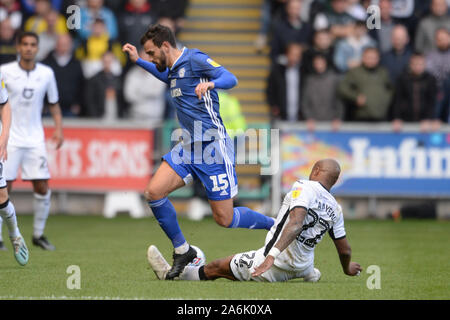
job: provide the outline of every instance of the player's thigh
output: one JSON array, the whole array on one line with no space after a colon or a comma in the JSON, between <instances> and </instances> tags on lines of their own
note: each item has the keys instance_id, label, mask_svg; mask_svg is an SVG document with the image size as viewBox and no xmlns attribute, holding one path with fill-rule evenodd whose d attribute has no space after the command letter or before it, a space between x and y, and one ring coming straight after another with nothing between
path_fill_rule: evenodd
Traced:
<instances>
[{"instance_id":1,"label":"player's thigh","mask_svg":"<svg viewBox=\"0 0 450 320\"><path fill-rule=\"evenodd\" d=\"M2 170L2 175L5 177L6 181L12 181L16 179L17 178L17 174L22 163L23 159L26 149L10 145L9 144L7 148L8 156L8 160L3 163Z\"/></svg>"},{"instance_id":2,"label":"player's thigh","mask_svg":"<svg viewBox=\"0 0 450 320\"><path fill-rule=\"evenodd\" d=\"M166 161L162 161L160 166L148 184L144 192L144 195L148 201L162 199L175 190L185 185L185 182L173 168Z\"/></svg>"},{"instance_id":3,"label":"player's thigh","mask_svg":"<svg viewBox=\"0 0 450 320\"><path fill-rule=\"evenodd\" d=\"M26 148L24 153L21 167L22 171L21 176L23 180L46 180L50 179L50 174L48 166L47 153L45 144L41 144L31 148Z\"/></svg>"}]
</instances>

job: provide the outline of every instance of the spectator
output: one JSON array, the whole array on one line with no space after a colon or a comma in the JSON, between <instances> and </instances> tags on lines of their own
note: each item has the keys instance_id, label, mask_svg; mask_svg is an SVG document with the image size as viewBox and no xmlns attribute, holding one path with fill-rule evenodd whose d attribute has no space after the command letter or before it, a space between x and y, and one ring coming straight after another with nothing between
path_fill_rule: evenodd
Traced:
<instances>
[{"instance_id":1,"label":"spectator","mask_svg":"<svg viewBox=\"0 0 450 320\"><path fill-rule=\"evenodd\" d=\"M288 45L286 52L287 62L284 64L274 64L270 73L266 92L272 115L274 119L286 120L291 121L296 121L300 120L300 111L301 99L300 95L301 87L301 68L302 46L296 42Z\"/></svg>"},{"instance_id":2,"label":"spectator","mask_svg":"<svg viewBox=\"0 0 450 320\"><path fill-rule=\"evenodd\" d=\"M167 85L150 74L142 68L138 66L133 66L126 75L124 81L124 99L130 104L129 113L129 117L132 119L157 121L159 122L163 120L165 109L165 92L167 88ZM141 50L140 55L141 57L145 55L145 51Z\"/></svg>"},{"instance_id":3,"label":"spectator","mask_svg":"<svg viewBox=\"0 0 450 320\"><path fill-rule=\"evenodd\" d=\"M126 62L126 57L122 51L121 44L110 39L109 35L106 29L105 22L99 18L94 21L92 28L92 33L86 41L83 41L76 51L76 58L82 62L83 73L85 78L89 78L103 69L102 57L106 51L112 51L116 57L111 68L112 72L116 75L120 75L122 72L122 68Z\"/></svg>"},{"instance_id":4,"label":"spectator","mask_svg":"<svg viewBox=\"0 0 450 320\"><path fill-rule=\"evenodd\" d=\"M53 29L56 34L63 34L68 32L66 25L66 20L64 16L53 10L51 4L50 0L35 0L35 13L36 14L27 19L24 26L24 30L34 32L40 35L41 33L49 31L49 26L47 17L52 11L54 16L52 22L54 24Z\"/></svg>"},{"instance_id":5,"label":"spectator","mask_svg":"<svg viewBox=\"0 0 450 320\"><path fill-rule=\"evenodd\" d=\"M301 0L289 0L286 2L284 14L279 18L274 21L274 25L271 46L271 56L273 63L281 62L281 60L286 58L284 54L289 43L295 42L303 44L309 42L311 30L310 25L301 21L300 14L302 4Z\"/></svg>"},{"instance_id":6,"label":"spectator","mask_svg":"<svg viewBox=\"0 0 450 320\"><path fill-rule=\"evenodd\" d=\"M103 20L106 27L106 31L108 34L109 39L114 40L118 39L118 31L117 22L115 17L112 11L108 8L104 7L104 0L87 0L87 7L81 7L81 27L78 31L79 35L82 40L86 40L90 37L93 32L93 26L96 20L100 19Z\"/></svg>"},{"instance_id":7,"label":"spectator","mask_svg":"<svg viewBox=\"0 0 450 320\"><path fill-rule=\"evenodd\" d=\"M411 55L411 50L409 46L409 37L408 32L405 26L401 25L396 25L392 31L392 49L382 55L381 64L388 70L392 83L396 83L397 79L404 71L407 66L408 66Z\"/></svg>"},{"instance_id":8,"label":"spectator","mask_svg":"<svg viewBox=\"0 0 450 320\"><path fill-rule=\"evenodd\" d=\"M430 126L431 121L435 115L436 87L436 82L433 76L426 72L425 65L425 57L421 54L415 54L411 56L409 64L409 69L404 72L397 82L395 97L393 108L393 131L400 131L402 127L403 122L421 122L421 131L428 131Z\"/></svg>"},{"instance_id":9,"label":"spectator","mask_svg":"<svg viewBox=\"0 0 450 320\"><path fill-rule=\"evenodd\" d=\"M304 53L302 57L302 66L304 75L306 75L314 72L313 63L313 57L318 54L325 56L327 60L327 64L328 68L335 70L334 60L333 62L334 54L334 49L332 45L332 40L331 35L328 29L322 29L315 32L313 38L313 46L307 49Z\"/></svg>"},{"instance_id":10,"label":"spectator","mask_svg":"<svg viewBox=\"0 0 450 320\"><path fill-rule=\"evenodd\" d=\"M368 36L366 24L359 20L356 24L352 25L352 32L351 36L342 39L337 42L334 54L334 63L339 71L343 73L347 71L360 65L361 61L362 54L365 48L370 47L375 47L376 45L373 39Z\"/></svg>"},{"instance_id":11,"label":"spectator","mask_svg":"<svg viewBox=\"0 0 450 320\"><path fill-rule=\"evenodd\" d=\"M120 39L122 43L130 43L137 46L140 42L140 38L142 34L144 34L148 27L150 25L154 23L156 19L149 3L148 0L128 0L122 13L120 16L119 21Z\"/></svg>"},{"instance_id":12,"label":"spectator","mask_svg":"<svg viewBox=\"0 0 450 320\"><path fill-rule=\"evenodd\" d=\"M392 4L391 0L379 0L380 16L380 28L377 28L370 30L369 35L377 42L379 50L382 54L391 50L392 46L391 35L395 26L398 23L392 17Z\"/></svg>"},{"instance_id":13,"label":"spectator","mask_svg":"<svg viewBox=\"0 0 450 320\"><path fill-rule=\"evenodd\" d=\"M446 0L433 0L431 4L431 14L421 20L418 26L415 41L415 47L416 51L426 54L432 50L436 49L435 40L434 42L436 30L443 28L450 30L450 17L448 13L448 8Z\"/></svg>"},{"instance_id":14,"label":"spectator","mask_svg":"<svg viewBox=\"0 0 450 320\"><path fill-rule=\"evenodd\" d=\"M333 37L338 39L348 37L353 33L352 25L356 20L346 11L350 9L350 4L349 0L331 0L331 6L326 12L317 14L317 15L314 21L314 29L317 30L325 28L329 28L331 33Z\"/></svg>"},{"instance_id":15,"label":"spectator","mask_svg":"<svg viewBox=\"0 0 450 320\"><path fill-rule=\"evenodd\" d=\"M361 66L350 70L345 76L341 82L338 91L340 96L345 102L349 103L351 108L350 112L351 120L372 122L377 121L383 121L387 119L387 115L391 102L393 91L387 70L379 65L380 57L378 49L374 48L366 48L363 54Z\"/></svg>"},{"instance_id":16,"label":"spectator","mask_svg":"<svg viewBox=\"0 0 450 320\"><path fill-rule=\"evenodd\" d=\"M109 121L117 119L119 115L120 98L120 93L121 83L120 76L115 75L112 69L114 64L115 58L114 54L108 50L102 57L103 69L86 82L85 95L86 116L93 118L100 118L106 121Z\"/></svg>"},{"instance_id":17,"label":"spectator","mask_svg":"<svg viewBox=\"0 0 450 320\"><path fill-rule=\"evenodd\" d=\"M442 100L442 107L438 112L438 119L444 123L446 124L450 124L450 75L449 75L443 84L444 91L444 96Z\"/></svg>"},{"instance_id":18,"label":"spectator","mask_svg":"<svg viewBox=\"0 0 450 320\"><path fill-rule=\"evenodd\" d=\"M26 16L30 16L36 13L37 0L20 0L21 4L22 10ZM51 8L56 11L59 12L61 11L62 5L64 1L65 0L51 0Z\"/></svg>"},{"instance_id":19,"label":"spectator","mask_svg":"<svg viewBox=\"0 0 450 320\"><path fill-rule=\"evenodd\" d=\"M6 19L0 22L0 65L9 62L13 61L17 59L16 48L15 38L15 34L14 30L11 25L10 19Z\"/></svg>"},{"instance_id":20,"label":"spectator","mask_svg":"<svg viewBox=\"0 0 450 320\"><path fill-rule=\"evenodd\" d=\"M12 27L14 31L15 31L19 30L22 24L22 13L20 10L20 2L17 0L0 0L0 22L5 21L3 20L9 19L10 27Z\"/></svg>"},{"instance_id":21,"label":"spectator","mask_svg":"<svg viewBox=\"0 0 450 320\"><path fill-rule=\"evenodd\" d=\"M430 52L426 56L426 68L428 72L432 74L435 78L437 82L437 86L436 117L438 118L442 111L445 106L443 106L445 92L444 83L450 74L450 32L446 29L437 29L435 37L436 49Z\"/></svg>"},{"instance_id":22,"label":"spectator","mask_svg":"<svg viewBox=\"0 0 450 320\"><path fill-rule=\"evenodd\" d=\"M178 33L184 27L185 17L185 13L188 6L189 2L188 0L152 0L153 9L157 17L167 17L172 19L175 23L175 32Z\"/></svg>"},{"instance_id":23,"label":"spectator","mask_svg":"<svg viewBox=\"0 0 450 320\"><path fill-rule=\"evenodd\" d=\"M317 54L313 59L313 63L314 73L307 76L305 80L304 88L302 94L302 113L307 122L307 130L314 131L316 121L332 121L332 129L337 130L339 129L343 113L343 107L340 101L337 97L337 90L339 82L339 77L334 71L328 68L326 55Z\"/></svg>"},{"instance_id":24,"label":"spectator","mask_svg":"<svg viewBox=\"0 0 450 320\"><path fill-rule=\"evenodd\" d=\"M57 82L58 90L60 97L59 103L64 117L78 117L81 113L82 96L84 79L80 63L73 55L73 45L72 38L67 34L63 34L58 37L55 49L43 62L48 65L53 69Z\"/></svg>"},{"instance_id":25,"label":"spectator","mask_svg":"<svg viewBox=\"0 0 450 320\"><path fill-rule=\"evenodd\" d=\"M58 29L59 17L63 17L53 10L51 10L45 15L45 20L47 24L47 29L39 34L39 50L37 55L36 60L40 61L46 58L49 54L49 53L55 49L58 36L64 34L68 34L67 29L63 32L59 32Z\"/></svg>"}]
</instances>

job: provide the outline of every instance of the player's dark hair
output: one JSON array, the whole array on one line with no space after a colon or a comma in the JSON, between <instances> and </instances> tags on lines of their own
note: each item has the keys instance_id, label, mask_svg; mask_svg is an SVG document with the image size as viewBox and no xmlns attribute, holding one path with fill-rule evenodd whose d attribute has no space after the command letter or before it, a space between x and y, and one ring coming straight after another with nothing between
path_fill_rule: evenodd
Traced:
<instances>
[{"instance_id":1,"label":"player's dark hair","mask_svg":"<svg viewBox=\"0 0 450 320\"><path fill-rule=\"evenodd\" d=\"M152 40L155 45L159 48L162 46L163 42L167 41L173 48L176 48L176 42L175 37L172 31L167 27L160 24L154 24L156 25L151 25L149 28L141 38L140 43L141 41L141 45L144 45L148 40Z\"/></svg>"},{"instance_id":2,"label":"player's dark hair","mask_svg":"<svg viewBox=\"0 0 450 320\"><path fill-rule=\"evenodd\" d=\"M25 31L20 33L19 34L17 38L17 43L20 44L25 37L34 37L36 39L37 43L39 43L39 39L38 35L34 32L29 31Z\"/></svg>"}]
</instances>

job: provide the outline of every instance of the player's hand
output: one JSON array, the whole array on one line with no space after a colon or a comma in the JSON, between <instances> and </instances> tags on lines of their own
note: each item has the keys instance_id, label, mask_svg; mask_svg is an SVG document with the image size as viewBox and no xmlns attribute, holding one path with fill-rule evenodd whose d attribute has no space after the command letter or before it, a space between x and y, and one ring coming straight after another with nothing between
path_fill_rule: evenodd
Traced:
<instances>
[{"instance_id":1,"label":"player's hand","mask_svg":"<svg viewBox=\"0 0 450 320\"><path fill-rule=\"evenodd\" d=\"M347 272L345 272L346 275L353 276L358 276L362 270L362 268L358 263L354 262L350 262Z\"/></svg>"},{"instance_id":2,"label":"player's hand","mask_svg":"<svg viewBox=\"0 0 450 320\"><path fill-rule=\"evenodd\" d=\"M122 47L122 51L128 53L130 60L135 64L139 57L139 55L136 47L128 43Z\"/></svg>"},{"instance_id":3,"label":"player's hand","mask_svg":"<svg viewBox=\"0 0 450 320\"><path fill-rule=\"evenodd\" d=\"M264 261L260 266L256 267L253 273L252 274L253 277L257 277L259 276L271 268L274 263L274 257L270 255L268 255Z\"/></svg>"},{"instance_id":4,"label":"player's hand","mask_svg":"<svg viewBox=\"0 0 450 320\"><path fill-rule=\"evenodd\" d=\"M55 130L52 137L52 140L55 145L55 148L58 149L62 146L64 139L63 135L62 130Z\"/></svg>"},{"instance_id":5,"label":"player's hand","mask_svg":"<svg viewBox=\"0 0 450 320\"><path fill-rule=\"evenodd\" d=\"M197 96L199 100L201 100L208 90L214 89L215 86L213 82L206 82L204 83L199 83L195 89L195 93Z\"/></svg>"},{"instance_id":6,"label":"player's hand","mask_svg":"<svg viewBox=\"0 0 450 320\"><path fill-rule=\"evenodd\" d=\"M7 148L8 138L9 137L1 135L3 136L0 136L0 161L6 161L7 159Z\"/></svg>"}]
</instances>

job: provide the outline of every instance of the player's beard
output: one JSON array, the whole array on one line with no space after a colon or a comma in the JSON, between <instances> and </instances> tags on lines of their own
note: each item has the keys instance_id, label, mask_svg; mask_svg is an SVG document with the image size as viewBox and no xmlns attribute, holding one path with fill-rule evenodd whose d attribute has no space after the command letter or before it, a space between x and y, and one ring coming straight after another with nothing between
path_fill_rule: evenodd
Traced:
<instances>
[{"instance_id":1,"label":"player's beard","mask_svg":"<svg viewBox=\"0 0 450 320\"><path fill-rule=\"evenodd\" d=\"M160 52L161 54L160 63L156 63L156 67L158 71L163 72L167 69L166 57L165 53L161 50Z\"/></svg>"}]
</instances>

